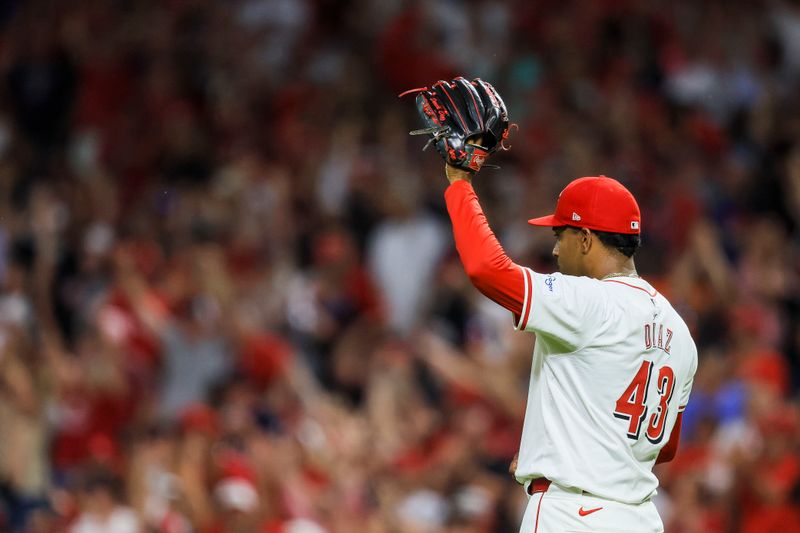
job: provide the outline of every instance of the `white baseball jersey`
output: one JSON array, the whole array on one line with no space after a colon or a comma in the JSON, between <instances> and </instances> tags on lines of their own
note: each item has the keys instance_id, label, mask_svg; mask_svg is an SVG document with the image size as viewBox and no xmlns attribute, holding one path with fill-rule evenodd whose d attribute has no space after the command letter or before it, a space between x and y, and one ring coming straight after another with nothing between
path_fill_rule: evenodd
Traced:
<instances>
[{"instance_id":1,"label":"white baseball jersey","mask_svg":"<svg viewBox=\"0 0 800 533\"><path fill-rule=\"evenodd\" d=\"M686 406L697 364L697 351L686 325L667 300L642 278L616 277L600 280L559 274L541 274L521 267L525 280L525 298L522 313L516 320L515 328L536 333L528 400L516 474L519 482L544 476L561 487L576 488L599 497L632 504L644 502L654 495L659 482L651 471L660 449L668 442L678 414Z\"/></svg>"}]
</instances>

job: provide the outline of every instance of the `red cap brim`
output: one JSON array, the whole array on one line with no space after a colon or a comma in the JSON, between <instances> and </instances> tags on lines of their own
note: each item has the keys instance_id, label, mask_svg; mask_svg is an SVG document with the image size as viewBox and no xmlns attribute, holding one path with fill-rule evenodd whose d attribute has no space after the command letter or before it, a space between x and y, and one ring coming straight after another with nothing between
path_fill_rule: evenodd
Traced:
<instances>
[{"instance_id":1,"label":"red cap brim","mask_svg":"<svg viewBox=\"0 0 800 533\"><path fill-rule=\"evenodd\" d=\"M539 217L528 220L528 223L535 226L554 227L563 226L564 224L556 219L555 215L546 215L548 216Z\"/></svg>"}]
</instances>

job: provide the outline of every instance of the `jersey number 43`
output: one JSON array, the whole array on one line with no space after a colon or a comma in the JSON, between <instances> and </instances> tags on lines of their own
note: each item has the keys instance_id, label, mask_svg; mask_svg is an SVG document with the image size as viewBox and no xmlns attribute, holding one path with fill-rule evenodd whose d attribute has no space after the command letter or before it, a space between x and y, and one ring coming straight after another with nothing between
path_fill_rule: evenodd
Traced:
<instances>
[{"instance_id":1,"label":"jersey number 43","mask_svg":"<svg viewBox=\"0 0 800 533\"><path fill-rule=\"evenodd\" d=\"M661 442L665 433L667 413L674 389L675 383L673 368L666 366L661 367L657 373L657 391L660 397L658 405L653 413L648 417L647 397L654 365L652 361L644 361L629 385L616 402L614 417L629 421L627 432L628 439L639 440L642 425L647 421L646 437L653 445Z\"/></svg>"}]
</instances>

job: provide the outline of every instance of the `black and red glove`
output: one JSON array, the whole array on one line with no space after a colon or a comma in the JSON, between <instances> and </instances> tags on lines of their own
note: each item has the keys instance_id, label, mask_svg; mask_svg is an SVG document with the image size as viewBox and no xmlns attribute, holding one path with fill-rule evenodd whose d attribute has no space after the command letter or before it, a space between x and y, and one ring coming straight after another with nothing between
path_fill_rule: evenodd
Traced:
<instances>
[{"instance_id":1,"label":"black and red glove","mask_svg":"<svg viewBox=\"0 0 800 533\"><path fill-rule=\"evenodd\" d=\"M417 109L426 127L419 130L411 131L412 136L427 134L432 136L423 149L433 143L441 156L448 164L472 173L478 172L490 155L501 149L507 149L503 144L509 133L509 121L506 107L502 99L492 85L478 78L469 81L462 77L458 77L449 82L439 80L429 88L425 87L404 92L400 96L417 92L416 101Z\"/></svg>"}]
</instances>

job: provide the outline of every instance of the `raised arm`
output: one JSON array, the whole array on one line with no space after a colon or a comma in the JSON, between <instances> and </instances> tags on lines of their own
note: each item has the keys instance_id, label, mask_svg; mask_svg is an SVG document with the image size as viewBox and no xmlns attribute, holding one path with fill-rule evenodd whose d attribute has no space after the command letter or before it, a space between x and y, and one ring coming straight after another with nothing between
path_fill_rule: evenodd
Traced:
<instances>
[{"instance_id":1,"label":"raised arm","mask_svg":"<svg viewBox=\"0 0 800 533\"><path fill-rule=\"evenodd\" d=\"M447 177L451 184L446 190L445 195L448 212L452 222L455 242L461 261L473 285L486 296L517 315L522 313L525 294L524 275L522 269L508 257L489 226L470 181L470 174L447 165Z\"/></svg>"}]
</instances>

